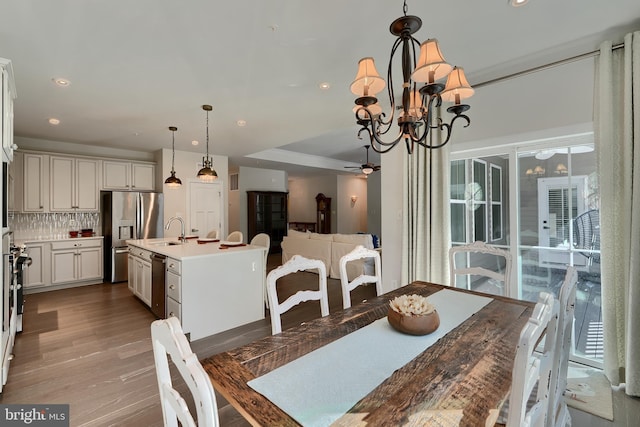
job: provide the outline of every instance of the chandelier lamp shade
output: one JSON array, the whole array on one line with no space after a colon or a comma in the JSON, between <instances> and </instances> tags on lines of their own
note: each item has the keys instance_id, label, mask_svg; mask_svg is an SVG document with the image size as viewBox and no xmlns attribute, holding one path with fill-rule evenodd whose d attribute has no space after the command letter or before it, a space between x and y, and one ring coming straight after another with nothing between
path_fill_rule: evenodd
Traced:
<instances>
[{"instance_id":1,"label":"chandelier lamp shade","mask_svg":"<svg viewBox=\"0 0 640 427\"><path fill-rule=\"evenodd\" d=\"M403 10L405 15L391 22L390 32L397 37L391 49L386 82L378 73L373 58L367 57L359 61L357 74L350 88L357 97L354 109L357 124L362 126L358 133L360 139L367 133L374 151L381 153L388 152L404 139L408 153L412 153L416 143L428 149L441 148L450 141L454 124L458 119L462 119L465 127L470 126L470 118L464 113L471 107L462 101L473 95L474 90L467 81L463 69L459 67L453 67L445 61L436 39L429 39L421 44L413 35L422 27L422 21L418 16L407 15L407 6L405 0ZM393 78L394 60L398 52L402 74L401 96L397 105ZM376 95L386 87L390 106L390 113L385 115ZM453 103L446 110L452 115L449 122L445 122L439 111L443 101ZM431 142L427 135L437 129L443 133L439 140ZM390 131L396 121L399 128L394 137ZM440 81L446 79L445 85Z\"/></svg>"},{"instance_id":2,"label":"chandelier lamp shade","mask_svg":"<svg viewBox=\"0 0 640 427\"><path fill-rule=\"evenodd\" d=\"M172 132L172 165L170 175L164 182L168 188L172 189L179 188L182 184L181 180L175 176L175 171L174 167L175 161L175 131L177 131L177 127L171 125L168 129Z\"/></svg>"},{"instance_id":3,"label":"chandelier lamp shade","mask_svg":"<svg viewBox=\"0 0 640 427\"><path fill-rule=\"evenodd\" d=\"M213 168L213 164L212 159L209 155L209 111L212 111L212 105L203 105L202 109L206 111L206 155L207 156L203 157L202 168L198 171L197 176L198 179L204 182L212 182L218 178L217 172Z\"/></svg>"}]
</instances>

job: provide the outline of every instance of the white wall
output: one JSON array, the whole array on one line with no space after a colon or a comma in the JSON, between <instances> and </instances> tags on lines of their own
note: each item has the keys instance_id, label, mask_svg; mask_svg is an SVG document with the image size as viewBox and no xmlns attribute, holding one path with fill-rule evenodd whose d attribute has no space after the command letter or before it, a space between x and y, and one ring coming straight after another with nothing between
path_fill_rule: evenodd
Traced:
<instances>
[{"instance_id":1,"label":"white wall","mask_svg":"<svg viewBox=\"0 0 640 427\"><path fill-rule=\"evenodd\" d=\"M592 121L593 108L594 60L590 58L569 64L489 85L478 89L473 97L469 99L471 124L468 128L462 128L457 122L453 132L451 150L456 151L456 145L472 146L476 143L494 140L504 143L524 142L523 135L543 131L548 136L559 136L569 128L582 125ZM402 143L393 150L381 156L381 172L382 240L383 254L382 259L383 287L386 292L399 285L402 258L401 213L403 198L402 169L402 155L407 155Z\"/></svg>"},{"instance_id":2,"label":"white wall","mask_svg":"<svg viewBox=\"0 0 640 427\"><path fill-rule=\"evenodd\" d=\"M316 196L320 193L331 199L331 229L333 233L337 228L337 213L336 209L337 197L337 175L324 175L315 177L293 178L289 180L289 222L316 222Z\"/></svg>"},{"instance_id":3,"label":"white wall","mask_svg":"<svg viewBox=\"0 0 640 427\"><path fill-rule=\"evenodd\" d=\"M176 176L182 181L183 185L176 189L169 189L163 184L165 179L170 176L172 153L171 149L162 149L157 161L156 170L162 184L155 189L164 193L164 215L165 221L173 216L181 216L185 221L186 231L191 229L190 219L188 215L187 197L188 183L192 181L199 181L196 177L202 161L202 154L175 150L175 168ZM218 182L222 183L223 189L223 207L228 205L228 157L213 155L213 168L218 174ZM166 237L178 237L181 229L176 226L164 232ZM226 235L228 231L228 210L224 209L222 234Z\"/></svg>"},{"instance_id":4,"label":"white wall","mask_svg":"<svg viewBox=\"0 0 640 427\"><path fill-rule=\"evenodd\" d=\"M367 207L368 203L367 196L367 179L353 175L339 175L337 178L337 199L332 203L336 204L335 209L337 213L337 227L335 233L352 234L359 232L368 232L367 219ZM358 199L354 202L350 201L353 195Z\"/></svg>"},{"instance_id":5,"label":"white wall","mask_svg":"<svg viewBox=\"0 0 640 427\"><path fill-rule=\"evenodd\" d=\"M269 191L288 192L287 174L285 171L245 167L239 167L238 185L239 189L237 196L237 204L230 210L230 214L233 218L233 223L239 225L237 229L242 232L246 241L250 239L248 235L247 202L247 191ZM234 231L234 229L229 230Z\"/></svg>"}]
</instances>

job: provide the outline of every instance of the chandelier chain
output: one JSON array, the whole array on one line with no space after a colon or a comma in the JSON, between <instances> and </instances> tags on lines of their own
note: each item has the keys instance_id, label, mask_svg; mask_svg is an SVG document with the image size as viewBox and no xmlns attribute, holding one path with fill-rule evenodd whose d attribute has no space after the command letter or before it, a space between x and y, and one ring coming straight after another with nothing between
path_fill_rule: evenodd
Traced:
<instances>
[{"instance_id":1,"label":"chandelier chain","mask_svg":"<svg viewBox=\"0 0 640 427\"><path fill-rule=\"evenodd\" d=\"M406 1L407 0L404 0L403 10L404 14L404 16L407 16L408 8Z\"/></svg>"}]
</instances>

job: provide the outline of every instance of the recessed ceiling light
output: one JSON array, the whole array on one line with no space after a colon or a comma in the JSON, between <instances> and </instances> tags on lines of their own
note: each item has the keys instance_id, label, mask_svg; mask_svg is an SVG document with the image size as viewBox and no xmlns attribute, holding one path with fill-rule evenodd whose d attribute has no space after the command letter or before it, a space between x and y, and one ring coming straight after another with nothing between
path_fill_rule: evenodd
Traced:
<instances>
[{"instance_id":1,"label":"recessed ceiling light","mask_svg":"<svg viewBox=\"0 0 640 427\"><path fill-rule=\"evenodd\" d=\"M49 118L48 120L49 124L54 125L58 125L60 124L60 120L55 118Z\"/></svg>"},{"instance_id":2,"label":"recessed ceiling light","mask_svg":"<svg viewBox=\"0 0 640 427\"><path fill-rule=\"evenodd\" d=\"M329 84L331 83L325 82L322 83L321 82L319 86L321 90L326 90L330 89L331 85Z\"/></svg>"},{"instance_id":3,"label":"recessed ceiling light","mask_svg":"<svg viewBox=\"0 0 640 427\"><path fill-rule=\"evenodd\" d=\"M71 82L69 80L62 78L52 78L52 82L56 85L60 87L66 87L70 86Z\"/></svg>"},{"instance_id":4,"label":"recessed ceiling light","mask_svg":"<svg viewBox=\"0 0 640 427\"><path fill-rule=\"evenodd\" d=\"M517 7L525 5L528 1L529 0L508 0L509 4L514 7Z\"/></svg>"},{"instance_id":5,"label":"recessed ceiling light","mask_svg":"<svg viewBox=\"0 0 640 427\"><path fill-rule=\"evenodd\" d=\"M195 146L199 145L199 141L195 140L194 140L191 142L193 146Z\"/></svg>"},{"instance_id":6,"label":"recessed ceiling light","mask_svg":"<svg viewBox=\"0 0 640 427\"><path fill-rule=\"evenodd\" d=\"M247 123L245 120L240 119L240 120L237 121L237 126L240 127L245 127Z\"/></svg>"}]
</instances>

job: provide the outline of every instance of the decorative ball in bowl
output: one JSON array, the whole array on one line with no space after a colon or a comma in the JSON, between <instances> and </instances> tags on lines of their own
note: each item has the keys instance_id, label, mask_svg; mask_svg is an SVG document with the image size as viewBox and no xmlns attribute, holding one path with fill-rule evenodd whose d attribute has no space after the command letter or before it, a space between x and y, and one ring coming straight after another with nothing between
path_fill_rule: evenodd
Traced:
<instances>
[{"instance_id":1,"label":"decorative ball in bowl","mask_svg":"<svg viewBox=\"0 0 640 427\"><path fill-rule=\"evenodd\" d=\"M436 330L439 326L440 322L439 316L434 306L428 302L427 298L419 295L402 295L390 301L387 318L390 325L395 329L403 333L414 335L424 335L429 334Z\"/></svg>"}]
</instances>

